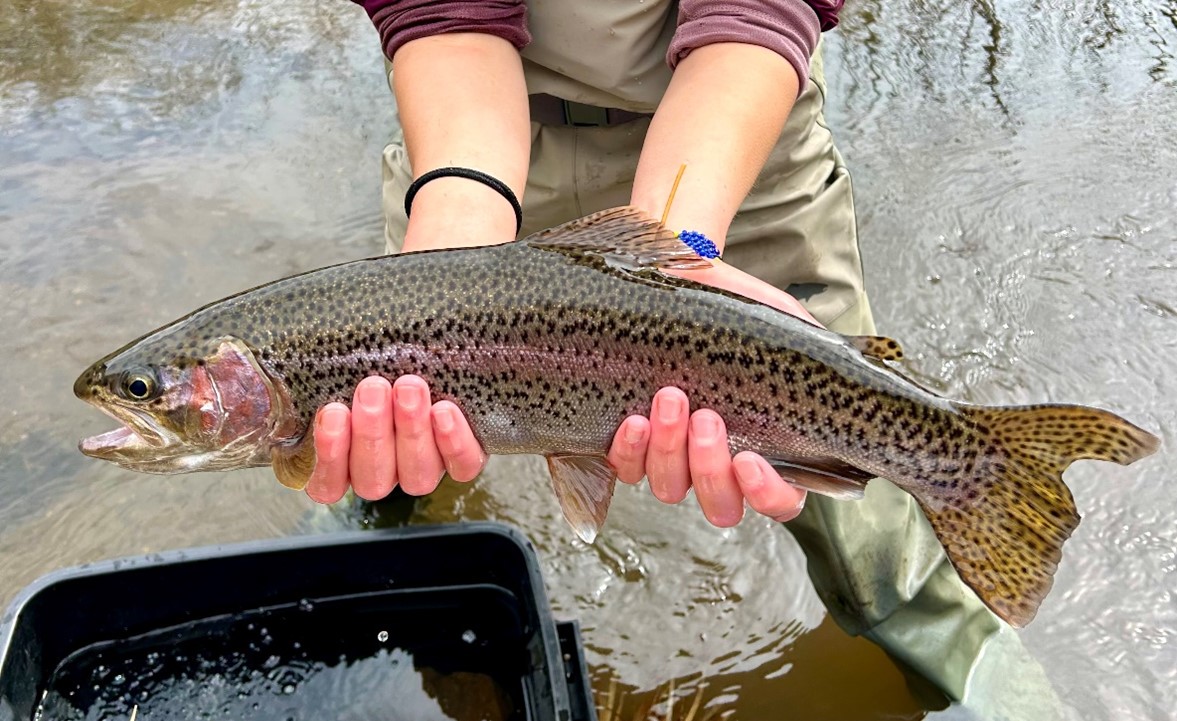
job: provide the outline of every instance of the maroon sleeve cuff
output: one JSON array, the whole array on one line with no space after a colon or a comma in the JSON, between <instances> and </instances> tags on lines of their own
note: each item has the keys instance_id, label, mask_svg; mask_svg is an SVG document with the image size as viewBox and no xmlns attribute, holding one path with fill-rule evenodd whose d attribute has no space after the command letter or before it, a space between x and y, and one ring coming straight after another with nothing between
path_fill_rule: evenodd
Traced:
<instances>
[{"instance_id":1,"label":"maroon sleeve cuff","mask_svg":"<svg viewBox=\"0 0 1177 721\"><path fill-rule=\"evenodd\" d=\"M695 48L719 42L738 42L762 46L779 54L795 68L801 90L807 85L810 60L821 32L836 26L838 13L845 0L728 0L721 2L702 0L680 0L678 26L667 53L667 61L672 69Z\"/></svg>"},{"instance_id":2,"label":"maroon sleeve cuff","mask_svg":"<svg viewBox=\"0 0 1177 721\"><path fill-rule=\"evenodd\" d=\"M490 0L475 2L456 0L352 0L364 7L379 33L385 55L391 60L398 49L409 41L438 34L460 32L480 32L503 38L520 50L531 42L531 38L527 25L525 0Z\"/></svg>"},{"instance_id":3,"label":"maroon sleeve cuff","mask_svg":"<svg viewBox=\"0 0 1177 721\"><path fill-rule=\"evenodd\" d=\"M832 29L837 26L839 19L839 13L844 4L844 0L807 0L807 4L812 8L818 17L821 31L825 32Z\"/></svg>"}]
</instances>

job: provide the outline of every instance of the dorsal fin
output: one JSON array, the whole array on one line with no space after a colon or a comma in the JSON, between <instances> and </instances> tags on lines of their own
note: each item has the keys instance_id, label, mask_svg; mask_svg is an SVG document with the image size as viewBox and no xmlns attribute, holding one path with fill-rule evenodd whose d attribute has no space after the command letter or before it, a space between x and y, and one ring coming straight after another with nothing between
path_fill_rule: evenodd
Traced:
<instances>
[{"instance_id":1,"label":"dorsal fin","mask_svg":"<svg viewBox=\"0 0 1177 721\"><path fill-rule=\"evenodd\" d=\"M711 267L711 262L699 256L674 233L638 208L627 206L598 212L556 227L534 233L520 241L538 249L565 252L570 251L600 255L613 265L628 268L701 269Z\"/></svg>"},{"instance_id":2,"label":"dorsal fin","mask_svg":"<svg viewBox=\"0 0 1177 721\"><path fill-rule=\"evenodd\" d=\"M858 336L846 336L846 340L855 348L866 356L885 361L900 361L904 356L902 348L898 342L890 338L881 336L860 335Z\"/></svg>"}]
</instances>

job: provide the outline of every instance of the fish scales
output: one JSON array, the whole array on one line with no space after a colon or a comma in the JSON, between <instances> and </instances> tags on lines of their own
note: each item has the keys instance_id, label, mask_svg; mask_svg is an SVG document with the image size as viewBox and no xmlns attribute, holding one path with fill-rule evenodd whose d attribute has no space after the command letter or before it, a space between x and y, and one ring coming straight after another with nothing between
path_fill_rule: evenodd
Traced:
<instances>
[{"instance_id":1,"label":"fish scales","mask_svg":"<svg viewBox=\"0 0 1177 721\"><path fill-rule=\"evenodd\" d=\"M190 319L207 330L197 335L203 343L227 333L260 350L261 362L285 380L306 425L315 409L330 401L348 402L358 380L368 375L419 374L429 382L438 399L451 399L464 409L488 453L540 453L558 439L568 452L602 452L626 415L647 412L654 391L669 384L682 388L698 407L713 408L727 421L734 451L757 448L788 457L807 448L848 456L852 443L862 443L875 420L888 421L890 447L910 450L915 436L902 431L930 418L905 417L931 407L939 399L913 390L851 349L811 338L813 327L786 315L749 313L760 308L741 298L696 289L689 282L633 282L598 257L563 256L553 264L551 254L519 243L466 251L458 267L445 253L422 253L409 260L390 257L351 264L275 284L269 291L213 308ZM682 295L672 315L667 312L667 294ZM963 424L947 412L938 419L944 427ZM905 406L897 401L905 395L927 396ZM179 355L198 356L196 347L177 349Z\"/></svg>"},{"instance_id":2,"label":"fish scales","mask_svg":"<svg viewBox=\"0 0 1177 721\"><path fill-rule=\"evenodd\" d=\"M1129 463L1156 450L1156 438L1111 413L1077 406L979 407L944 399L915 385L883 361L900 356L897 344L882 338L846 338L740 296L664 273L661 269L706 265L660 226L629 208L605 212L509 245L426 252L358 261L287 278L212 304L109 355L80 377L74 391L126 423L127 428L83 442L83 450L139 470L169 472L272 463L283 483L300 486L313 470L312 420L317 409L331 401L349 402L357 383L368 375L425 377L436 400L450 399L464 411L486 452L545 454L565 516L586 539L604 522L614 479L604 457L617 426L631 413L649 414L651 397L663 386L679 386L697 408L712 408L725 420L732 451L755 450L805 488L838 497L858 497L870 477L885 476L917 498L962 577L994 611L1014 624L1028 623L1048 589L1064 543L1079 519L1060 473L1078 457Z\"/></svg>"}]
</instances>

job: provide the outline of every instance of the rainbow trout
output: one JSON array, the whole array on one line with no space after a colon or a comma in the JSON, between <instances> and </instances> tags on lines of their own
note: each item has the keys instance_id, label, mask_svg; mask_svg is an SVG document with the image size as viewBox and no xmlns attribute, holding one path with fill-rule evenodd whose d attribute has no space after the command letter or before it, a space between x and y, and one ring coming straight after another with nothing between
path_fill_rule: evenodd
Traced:
<instances>
[{"instance_id":1,"label":"rainbow trout","mask_svg":"<svg viewBox=\"0 0 1177 721\"><path fill-rule=\"evenodd\" d=\"M886 364L901 354L889 338L841 336L749 299L660 272L708 265L669 231L632 208L599 213L507 245L414 253L355 261L283 279L205 306L101 359L78 378L74 393L125 424L117 430L81 441L81 452L145 473L175 473L271 465L282 484L301 489L314 468L313 417L329 401L348 402L358 381L369 375L418 374L429 382L435 400L450 399L463 410L488 454L544 454L563 513L581 537L590 541L604 522L616 478L605 457L615 430L630 413L646 414L658 388L677 385L697 407L714 408L726 421L732 451L755 450L801 486L837 498L857 498L872 477L886 477L916 498L963 580L1004 620L1020 626L1030 621L1051 585L1063 545L1080 519L1061 474L1077 458L1129 463L1154 452L1159 439L1110 412L1071 405L984 407L944 399L913 384Z\"/></svg>"}]
</instances>

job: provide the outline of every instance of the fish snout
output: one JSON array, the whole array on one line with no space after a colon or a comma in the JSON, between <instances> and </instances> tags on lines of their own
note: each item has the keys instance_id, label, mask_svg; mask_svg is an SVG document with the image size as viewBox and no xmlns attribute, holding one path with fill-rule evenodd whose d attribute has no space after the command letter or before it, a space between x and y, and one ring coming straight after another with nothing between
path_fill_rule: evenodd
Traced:
<instances>
[{"instance_id":1,"label":"fish snout","mask_svg":"<svg viewBox=\"0 0 1177 721\"><path fill-rule=\"evenodd\" d=\"M73 389L75 396L84 401L88 400L97 393L97 389L103 385L105 374L105 364L96 364L88 369L80 375L74 384Z\"/></svg>"}]
</instances>

